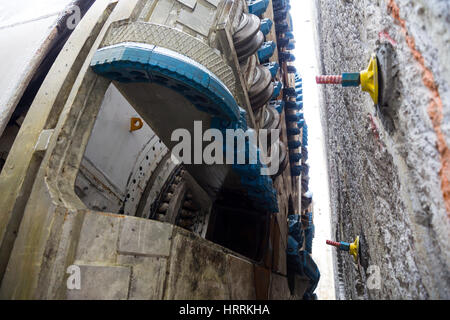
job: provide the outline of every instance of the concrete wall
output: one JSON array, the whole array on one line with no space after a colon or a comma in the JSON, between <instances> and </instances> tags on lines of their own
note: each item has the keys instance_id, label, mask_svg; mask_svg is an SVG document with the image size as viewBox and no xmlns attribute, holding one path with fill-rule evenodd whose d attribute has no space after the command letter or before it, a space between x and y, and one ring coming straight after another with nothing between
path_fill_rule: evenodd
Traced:
<instances>
[{"instance_id":1,"label":"concrete wall","mask_svg":"<svg viewBox=\"0 0 450 320\"><path fill-rule=\"evenodd\" d=\"M450 298L449 261L450 163L448 146L450 142L450 71L449 67L450 59L450 2L443 0L376 0L316 0L322 69L322 74L339 74L343 72L357 72L366 68L371 54L382 42L391 42L394 48L394 91L387 108L378 111L369 96L358 88L344 88L340 86L327 86L323 92L323 120L327 126L328 153L334 233L337 240L352 241L357 234L365 237L363 255L367 258L368 264L378 266L380 271L381 285L379 289L367 284L370 270L358 269L348 254L338 254L336 259L339 276L337 287L340 298L407 299Z\"/></svg>"},{"instance_id":2,"label":"concrete wall","mask_svg":"<svg viewBox=\"0 0 450 320\"><path fill-rule=\"evenodd\" d=\"M86 212L78 243L75 264L81 268L81 284L79 289L68 289L64 298L73 299L221 299L256 299L256 292L254 266L251 262L236 256L223 248L183 230L166 223L124 216L101 214L93 212ZM287 299L289 295L286 278L273 274L270 288L270 295Z\"/></svg>"}]
</instances>

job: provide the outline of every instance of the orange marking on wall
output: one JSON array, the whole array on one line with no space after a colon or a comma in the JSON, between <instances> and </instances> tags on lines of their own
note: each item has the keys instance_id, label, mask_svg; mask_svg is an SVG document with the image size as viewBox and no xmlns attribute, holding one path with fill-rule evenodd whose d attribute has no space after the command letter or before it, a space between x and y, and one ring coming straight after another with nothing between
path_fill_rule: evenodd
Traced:
<instances>
[{"instance_id":1,"label":"orange marking on wall","mask_svg":"<svg viewBox=\"0 0 450 320\"><path fill-rule=\"evenodd\" d=\"M417 50L414 37L409 34L407 29L405 20L400 17L400 9L394 0L388 0L388 10L396 22L401 28L405 36L407 45L408 45L414 58L419 64L422 70L422 80L424 84L431 92L431 99L427 109L428 114L432 122L433 127L437 137L437 148L440 154L441 168L439 171L439 175L441 179L441 187L448 218L450 216L450 151L445 141L445 138L442 132L441 125L443 117L443 104L438 91L438 87L435 81L433 73L429 68L425 66L425 60L422 54Z\"/></svg>"},{"instance_id":2,"label":"orange marking on wall","mask_svg":"<svg viewBox=\"0 0 450 320\"><path fill-rule=\"evenodd\" d=\"M385 40L389 41L392 45L393 46L395 47L397 45L396 41L392 39L388 32L384 31L380 31L378 35L380 40Z\"/></svg>"}]
</instances>

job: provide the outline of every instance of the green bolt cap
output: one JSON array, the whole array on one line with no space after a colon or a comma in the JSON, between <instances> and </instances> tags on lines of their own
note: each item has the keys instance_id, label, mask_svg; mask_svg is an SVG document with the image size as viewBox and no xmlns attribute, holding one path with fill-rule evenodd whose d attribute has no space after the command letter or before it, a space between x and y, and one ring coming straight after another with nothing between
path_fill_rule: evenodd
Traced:
<instances>
[{"instance_id":1,"label":"green bolt cap","mask_svg":"<svg viewBox=\"0 0 450 320\"><path fill-rule=\"evenodd\" d=\"M358 73L342 73L342 86L345 87L356 87L360 85L360 74Z\"/></svg>"}]
</instances>

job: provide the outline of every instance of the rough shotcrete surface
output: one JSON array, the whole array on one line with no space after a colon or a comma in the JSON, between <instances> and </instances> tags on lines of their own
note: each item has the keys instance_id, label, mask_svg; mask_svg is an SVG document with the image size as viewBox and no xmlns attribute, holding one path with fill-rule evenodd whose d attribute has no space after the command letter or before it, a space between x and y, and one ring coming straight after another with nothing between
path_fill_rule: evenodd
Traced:
<instances>
[{"instance_id":1,"label":"rough shotcrete surface","mask_svg":"<svg viewBox=\"0 0 450 320\"><path fill-rule=\"evenodd\" d=\"M318 28L322 69L323 74L339 74L346 71L355 72L365 69L371 55L382 42L388 41L393 44L395 53L396 80L393 97L388 106L391 117L387 117L374 106L369 95L358 88L343 88L339 86L325 86L323 93L323 119L327 128L327 140L334 233L337 240L352 241L357 234L365 236L364 256L368 259L369 269L357 268L348 254L337 254L336 261L339 275L337 296L342 298L405 299L450 298L450 284L449 267L450 263L449 220L444 198L443 178L448 178L448 171L440 171L446 154L437 148L440 129L443 144L450 146L450 2L442 0L317 0ZM429 106L438 99L443 102L438 110L443 118L433 123ZM376 280L378 266L381 283L378 289ZM395 18L396 8L400 16Z\"/></svg>"}]
</instances>

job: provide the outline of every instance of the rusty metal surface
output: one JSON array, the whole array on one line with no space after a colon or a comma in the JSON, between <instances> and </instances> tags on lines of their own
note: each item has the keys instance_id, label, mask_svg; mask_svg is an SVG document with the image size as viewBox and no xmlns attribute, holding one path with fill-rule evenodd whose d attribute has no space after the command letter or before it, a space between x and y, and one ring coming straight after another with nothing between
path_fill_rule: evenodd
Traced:
<instances>
[{"instance_id":1,"label":"rusty metal surface","mask_svg":"<svg viewBox=\"0 0 450 320\"><path fill-rule=\"evenodd\" d=\"M255 285L256 293L256 299L259 300L268 300L269 298L269 294L271 278L271 270L255 264L254 268Z\"/></svg>"}]
</instances>

